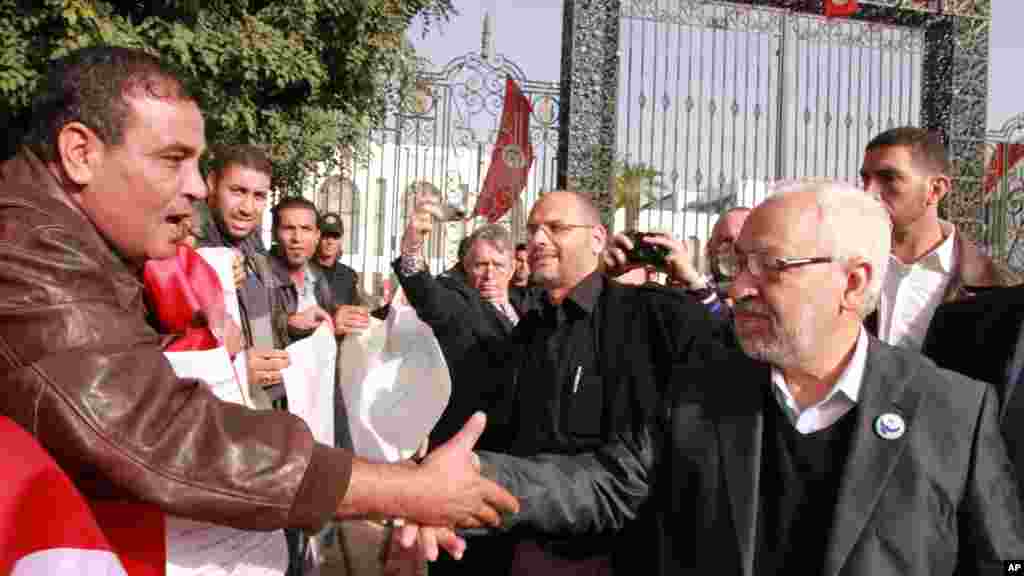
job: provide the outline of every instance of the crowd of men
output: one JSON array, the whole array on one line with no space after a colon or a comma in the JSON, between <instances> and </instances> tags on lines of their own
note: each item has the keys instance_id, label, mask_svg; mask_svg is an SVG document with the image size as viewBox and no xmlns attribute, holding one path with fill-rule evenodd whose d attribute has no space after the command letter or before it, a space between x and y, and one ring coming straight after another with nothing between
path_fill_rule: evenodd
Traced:
<instances>
[{"instance_id":1,"label":"crowd of men","mask_svg":"<svg viewBox=\"0 0 1024 576\"><path fill-rule=\"evenodd\" d=\"M305 537L335 519L402 518L387 560L436 560L442 547L453 556L430 567L439 574L962 574L1003 573L1005 561L1024 559L1024 441L1015 386L1024 376L1024 300L1016 279L938 215L938 204L952 187L947 151L936 133L909 127L887 130L867 144L861 171L863 188L828 180L781 183L763 203L730 210L718 218L705 251L709 273L700 273L686 244L664 234L641 240L665 251L661 284L631 257L634 239L607 231L587 192L546 192L531 208L520 245L502 225L481 225L464 241L455 268L435 277L422 254L441 212L438 197L417 193L393 268L405 298L436 336L452 375L452 396L421 461L388 465L354 457L344 408L336 408L334 445L318 444L302 421L288 413L282 382L289 345L327 324L339 340L368 328L372 312L355 271L339 262L343 221L302 198L286 198L273 207L271 250L258 235L273 181L272 164L258 145L216 147L207 177L198 170L206 145L202 113L179 79L152 57L127 48L82 49L54 62L34 101L33 126L17 155L0 166L0 378L5 388L0 413L34 435L88 497L141 499L177 516L247 529L286 531L291 573L301 574ZM162 354L165 338L150 324L138 277L147 260L171 258L189 236L199 246L232 249L252 409L220 401L200 381L177 378Z\"/></svg>"}]
</instances>

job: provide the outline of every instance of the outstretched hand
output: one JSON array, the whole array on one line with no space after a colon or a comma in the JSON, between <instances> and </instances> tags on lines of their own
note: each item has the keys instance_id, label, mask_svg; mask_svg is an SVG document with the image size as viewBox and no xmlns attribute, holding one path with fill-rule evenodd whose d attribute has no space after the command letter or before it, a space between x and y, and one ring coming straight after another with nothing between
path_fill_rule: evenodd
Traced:
<instances>
[{"instance_id":1,"label":"outstretched hand","mask_svg":"<svg viewBox=\"0 0 1024 576\"><path fill-rule=\"evenodd\" d=\"M447 442L430 453L420 466L418 473L422 478L422 484L426 489L426 496L413 504L414 512L409 518L426 525L472 528L484 526L500 527L502 513L518 511L518 502L508 491L481 475L479 459L473 451L473 447L485 428L487 418L479 411L470 418L462 429Z\"/></svg>"}]
</instances>

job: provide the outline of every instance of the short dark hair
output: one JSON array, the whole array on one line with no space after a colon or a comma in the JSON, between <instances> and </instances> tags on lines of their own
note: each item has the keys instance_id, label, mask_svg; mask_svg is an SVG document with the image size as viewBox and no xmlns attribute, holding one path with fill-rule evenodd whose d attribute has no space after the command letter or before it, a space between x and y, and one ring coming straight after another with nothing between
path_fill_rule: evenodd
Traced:
<instances>
[{"instance_id":1,"label":"short dark hair","mask_svg":"<svg viewBox=\"0 0 1024 576\"><path fill-rule=\"evenodd\" d=\"M939 174L950 175L951 167L946 148L941 136L938 132L916 127L905 126L887 130L877 135L868 143L866 150L889 146L909 147L912 160L920 166Z\"/></svg>"},{"instance_id":2,"label":"short dark hair","mask_svg":"<svg viewBox=\"0 0 1024 576\"><path fill-rule=\"evenodd\" d=\"M319 212L314 203L304 197L298 196L287 196L272 208L272 231L276 233L280 222L280 213L285 210L294 209L306 209L313 213L315 222L319 222L320 217Z\"/></svg>"},{"instance_id":3,"label":"short dark hair","mask_svg":"<svg viewBox=\"0 0 1024 576\"><path fill-rule=\"evenodd\" d=\"M122 145L129 109L127 97L140 97L171 100L194 101L179 77L157 57L137 49L108 46L96 46L77 50L51 63L34 96L28 130L23 143L45 160L54 161L58 158L57 137L63 127L72 122L79 122L93 130L104 143L113 146Z\"/></svg>"},{"instance_id":4,"label":"short dark hair","mask_svg":"<svg viewBox=\"0 0 1024 576\"><path fill-rule=\"evenodd\" d=\"M216 179L228 168L232 166L238 166L261 172L272 178L273 174L272 162L266 151L258 145L246 144L220 145L214 148L210 165L210 172Z\"/></svg>"},{"instance_id":5,"label":"short dark hair","mask_svg":"<svg viewBox=\"0 0 1024 576\"><path fill-rule=\"evenodd\" d=\"M520 242L515 245L515 250L516 252L523 251L527 250L527 243L524 242Z\"/></svg>"}]
</instances>

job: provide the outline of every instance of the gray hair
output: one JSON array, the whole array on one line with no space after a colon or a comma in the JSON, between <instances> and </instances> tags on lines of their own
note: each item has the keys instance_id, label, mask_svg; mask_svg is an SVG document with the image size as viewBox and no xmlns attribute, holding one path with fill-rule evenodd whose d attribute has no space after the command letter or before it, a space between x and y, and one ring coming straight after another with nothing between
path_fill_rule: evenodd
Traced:
<instances>
[{"instance_id":1,"label":"gray hair","mask_svg":"<svg viewBox=\"0 0 1024 576\"><path fill-rule=\"evenodd\" d=\"M466 251L462 258L463 263L467 259L474 245L478 242L482 241L487 242L495 246L499 252L506 254L510 253L514 247L511 235L508 230L504 226L497 224L488 224L476 229L468 238L466 244Z\"/></svg>"},{"instance_id":2,"label":"gray hair","mask_svg":"<svg viewBox=\"0 0 1024 576\"><path fill-rule=\"evenodd\" d=\"M819 238L826 249L831 251L831 256L846 265L856 258L869 263L872 270L863 305L858 313L862 319L876 309L889 262L892 226L890 216L876 195L848 183L831 180L804 180L782 183L773 187L771 194L772 199L795 193L814 193L819 218L818 227Z\"/></svg>"}]
</instances>

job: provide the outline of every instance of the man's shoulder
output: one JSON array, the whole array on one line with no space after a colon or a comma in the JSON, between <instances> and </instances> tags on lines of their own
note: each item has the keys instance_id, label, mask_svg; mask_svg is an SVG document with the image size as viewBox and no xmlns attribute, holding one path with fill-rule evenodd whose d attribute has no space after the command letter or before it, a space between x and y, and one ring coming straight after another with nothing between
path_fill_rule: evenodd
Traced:
<instances>
[{"instance_id":1,"label":"man's shoulder","mask_svg":"<svg viewBox=\"0 0 1024 576\"><path fill-rule=\"evenodd\" d=\"M944 320L966 317L972 321L992 315L1002 315L1008 307L1024 306L1024 285L992 287L976 293L974 296L942 303L936 308L935 315ZM941 328L941 320L937 325Z\"/></svg>"},{"instance_id":2,"label":"man's shoulder","mask_svg":"<svg viewBox=\"0 0 1024 576\"><path fill-rule=\"evenodd\" d=\"M0 181L0 241L4 254L0 257L8 267L19 261L30 264L39 272L46 270L57 275L78 275L91 272L110 277L125 266L103 241L95 227L83 216L64 203L45 194L33 195L21 190L13 190L7 186L8 182Z\"/></svg>"},{"instance_id":3,"label":"man's shoulder","mask_svg":"<svg viewBox=\"0 0 1024 576\"><path fill-rule=\"evenodd\" d=\"M968 292L973 293L981 289L985 289L993 287L1006 287L1020 284L1024 279L1020 274L1010 268L1005 263L999 262L983 252L975 243L965 236L958 229L955 240L956 252L958 263L960 280Z\"/></svg>"},{"instance_id":4,"label":"man's shoulder","mask_svg":"<svg viewBox=\"0 0 1024 576\"><path fill-rule=\"evenodd\" d=\"M934 361L912 350L890 345L873 338L869 350L868 365L876 371L881 382L902 382L905 387L927 399L930 407L940 407L951 416L971 407L977 407L988 386L985 382L973 379L954 371L939 367ZM873 372L870 367L865 377Z\"/></svg>"}]
</instances>

